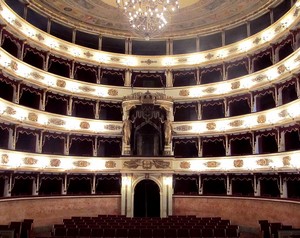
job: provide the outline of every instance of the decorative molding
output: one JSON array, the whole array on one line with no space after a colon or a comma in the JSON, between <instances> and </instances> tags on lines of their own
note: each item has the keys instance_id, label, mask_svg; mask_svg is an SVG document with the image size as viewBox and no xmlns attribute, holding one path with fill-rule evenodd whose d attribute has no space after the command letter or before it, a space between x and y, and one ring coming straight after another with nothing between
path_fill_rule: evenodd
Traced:
<instances>
[{"instance_id":1,"label":"decorative molding","mask_svg":"<svg viewBox=\"0 0 300 238\"><path fill-rule=\"evenodd\" d=\"M32 165L36 164L38 160L32 157L25 157L24 160L24 164L31 165Z\"/></svg>"},{"instance_id":2,"label":"decorative molding","mask_svg":"<svg viewBox=\"0 0 300 238\"><path fill-rule=\"evenodd\" d=\"M60 126L64 126L66 123L64 120L56 118L50 118L48 121L49 124L52 124Z\"/></svg>"},{"instance_id":3,"label":"decorative molding","mask_svg":"<svg viewBox=\"0 0 300 238\"><path fill-rule=\"evenodd\" d=\"M236 160L234 160L234 167L239 168L240 168L244 166L244 161L240 159Z\"/></svg>"},{"instance_id":4,"label":"decorative molding","mask_svg":"<svg viewBox=\"0 0 300 238\"><path fill-rule=\"evenodd\" d=\"M264 159L261 159L257 160L257 165L264 166L269 166L271 162L274 162L270 159L266 159L268 158Z\"/></svg>"},{"instance_id":5,"label":"decorative molding","mask_svg":"<svg viewBox=\"0 0 300 238\"><path fill-rule=\"evenodd\" d=\"M53 167L59 167L61 163L61 160L59 159L51 159L50 162L50 166Z\"/></svg>"},{"instance_id":6,"label":"decorative molding","mask_svg":"<svg viewBox=\"0 0 300 238\"><path fill-rule=\"evenodd\" d=\"M286 166L290 166L291 164L291 160L290 156L284 156L282 159L283 165Z\"/></svg>"},{"instance_id":7,"label":"decorative molding","mask_svg":"<svg viewBox=\"0 0 300 238\"><path fill-rule=\"evenodd\" d=\"M191 166L190 162L184 161L180 163L180 168L185 169L190 169Z\"/></svg>"},{"instance_id":8,"label":"decorative molding","mask_svg":"<svg viewBox=\"0 0 300 238\"><path fill-rule=\"evenodd\" d=\"M179 91L179 95L182 96L189 96L190 94L189 90L185 89L183 89Z\"/></svg>"},{"instance_id":9,"label":"decorative molding","mask_svg":"<svg viewBox=\"0 0 300 238\"><path fill-rule=\"evenodd\" d=\"M212 122L206 124L206 128L209 130L215 130L216 128L216 123Z\"/></svg>"},{"instance_id":10,"label":"decorative molding","mask_svg":"<svg viewBox=\"0 0 300 238\"><path fill-rule=\"evenodd\" d=\"M257 123L262 124L266 122L266 116L264 115L259 115L257 118Z\"/></svg>"},{"instance_id":11,"label":"decorative molding","mask_svg":"<svg viewBox=\"0 0 300 238\"><path fill-rule=\"evenodd\" d=\"M238 127L243 125L244 121L242 120L236 120L231 122L228 124L232 127Z\"/></svg>"},{"instance_id":12,"label":"decorative molding","mask_svg":"<svg viewBox=\"0 0 300 238\"><path fill-rule=\"evenodd\" d=\"M9 161L9 156L6 154L2 154L1 157L1 163L3 164L7 164Z\"/></svg>"},{"instance_id":13,"label":"decorative molding","mask_svg":"<svg viewBox=\"0 0 300 238\"><path fill-rule=\"evenodd\" d=\"M34 113L30 112L29 114L28 112L28 120L32 121L33 122L37 122L38 120L38 115Z\"/></svg>"},{"instance_id":14,"label":"decorative molding","mask_svg":"<svg viewBox=\"0 0 300 238\"><path fill-rule=\"evenodd\" d=\"M87 122L81 122L80 124L80 128L83 129L89 129L90 128L90 124Z\"/></svg>"},{"instance_id":15,"label":"decorative molding","mask_svg":"<svg viewBox=\"0 0 300 238\"><path fill-rule=\"evenodd\" d=\"M105 167L108 168L115 168L116 166L116 162L112 161L106 161L105 163Z\"/></svg>"},{"instance_id":16,"label":"decorative molding","mask_svg":"<svg viewBox=\"0 0 300 238\"><path fill-rule=\"evenodd\" d=\"M58 87L65 88L66 84L67 83L63 80L57 80L56 83L57 88Z\"/></svg>"},{"instance_id":17,"label":"decorative molding","mask_svg":"<svg viewBox=\"0 0 300 238\"><path fill-rule=\"evenodd\" d=\"M89 162L82 160L78 160L80 161L76 161L72 163L77 167L80 167L85 168L83 167L87 167L91 164Z\"/></svg>"},{"instance_id":18,"label":"decorative molding","mask_svg":"<svg viewBox=\"0 0 300 238\"><path fill-rule=\"evenodd\" d=\"M220 166L220 162L214 161L209 161L203 164L205 165L205 166L209 168L215 168L219 166Z\"/></svg>"},{"instance_id":19,"label":"decorative molding","mask_svg":"<svg viewBox=\"0 0 300 238\"><path fill-rule=\"evenodd\" d=\"M108 95L113 96L118 96L118 90L114 89L109 89L108 91Z\"/></svg>"}]
</instances>

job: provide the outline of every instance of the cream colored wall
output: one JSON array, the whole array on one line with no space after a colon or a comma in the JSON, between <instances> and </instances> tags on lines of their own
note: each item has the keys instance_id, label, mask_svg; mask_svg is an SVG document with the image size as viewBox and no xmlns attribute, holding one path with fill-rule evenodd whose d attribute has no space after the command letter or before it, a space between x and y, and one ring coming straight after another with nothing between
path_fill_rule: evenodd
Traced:
<instances>
[{"instance_id":1,"label":"cream colored wall","mask_svg":"<svg viewBox=\"0 0 300 238\"><path fill-rule=\"evenodd\" d=\"M195 197L173 196L173 215L196 215L202 217L220 216L224 219L230 219L234 225L235 224L246 227L259 228L258 220L268 220L271 222L281 222L286 225L292 225L295 227L300 228L300 202L295 202L286 200L282 200L253 198L241 198L219 197Z\"/></svg>"}]
</instances>

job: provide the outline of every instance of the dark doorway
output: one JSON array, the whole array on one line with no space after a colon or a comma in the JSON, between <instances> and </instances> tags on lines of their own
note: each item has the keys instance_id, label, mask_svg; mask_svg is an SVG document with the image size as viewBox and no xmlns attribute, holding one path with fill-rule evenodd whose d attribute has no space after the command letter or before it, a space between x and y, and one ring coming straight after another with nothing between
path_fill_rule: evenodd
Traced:
<instances>
[{"instance_id":1,"label":"dark doorway","mask_svg":"<svg viewBox=\"0 0 300 238\"><path fill-rule=\"evenodd\" d=\"M154 181L150 180L143 180L136 185L134 192L134 217L160 217L160 191L159 187Z\"/></svg>"}]
</instances>

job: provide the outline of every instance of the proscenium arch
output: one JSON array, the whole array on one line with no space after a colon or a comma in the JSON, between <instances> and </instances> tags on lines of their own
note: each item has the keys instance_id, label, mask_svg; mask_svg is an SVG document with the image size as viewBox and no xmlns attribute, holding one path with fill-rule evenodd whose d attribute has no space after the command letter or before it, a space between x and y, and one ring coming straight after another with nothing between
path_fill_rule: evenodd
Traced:
<instances>
[{"instance_id":1,"label":"proscenium arch","mask_svg":"<svg viewBox=\"0 0 300 238\"><path fill-rule=\"evenodd\" d=\"M163 185L161 180L153 176L148 176L150 177L145 178L145 176L139 176L134 182L133 180L132 187L132 191L131 196L132 196L131 200L132 204L131 203L132 211L132 218L134 215L134 205L135 191L136 187L141 181L146 180L150 180L154 182L158 187L159 188L160 204L160 217L163 217L164 215L164 213L163 208L164 210L163 201Z\"/></svg>"}]
</instances>

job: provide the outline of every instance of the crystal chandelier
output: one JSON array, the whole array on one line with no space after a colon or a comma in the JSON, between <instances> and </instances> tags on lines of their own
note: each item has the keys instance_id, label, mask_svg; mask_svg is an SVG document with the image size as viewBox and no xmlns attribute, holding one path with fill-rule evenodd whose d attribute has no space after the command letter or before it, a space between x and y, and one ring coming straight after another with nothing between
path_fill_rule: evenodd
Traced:
<instances>
[{"instance_id":1,"label":"crystal chandelier","mask_svg":"<svg viewBox=\"0 0 300 238\"><path fill-rule=\"evenodd\" d=\"M132 28L136 33L142 36L147 40L156 35L163 30L168 22L169 16L170 18L170 13L176 11L179 7L178 0L116 0L118 7L122 9L124 13L127 17Z\"/></svg>"}]
</instances>

